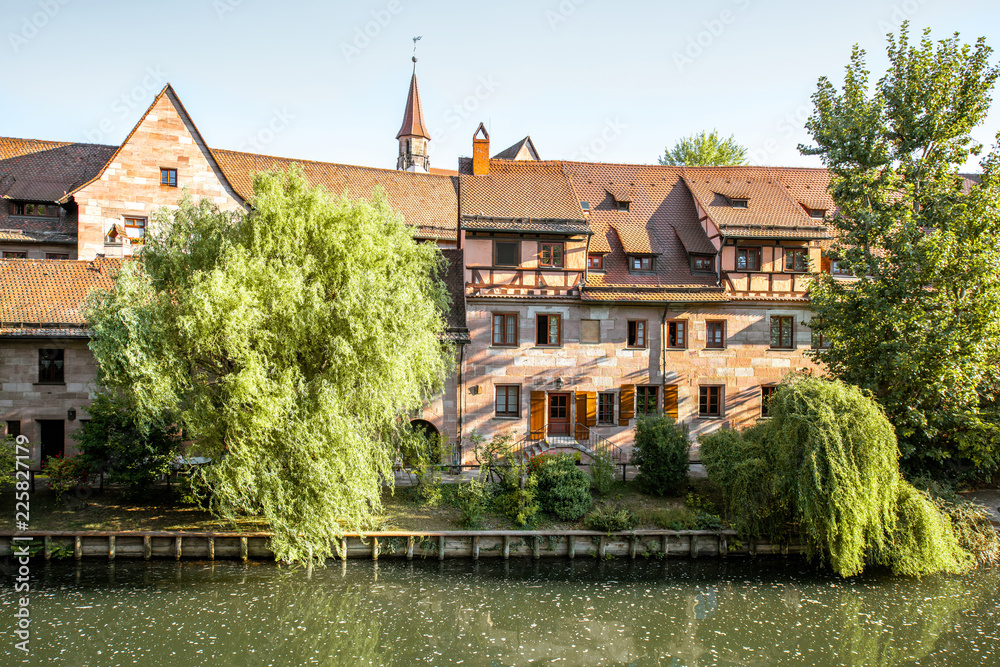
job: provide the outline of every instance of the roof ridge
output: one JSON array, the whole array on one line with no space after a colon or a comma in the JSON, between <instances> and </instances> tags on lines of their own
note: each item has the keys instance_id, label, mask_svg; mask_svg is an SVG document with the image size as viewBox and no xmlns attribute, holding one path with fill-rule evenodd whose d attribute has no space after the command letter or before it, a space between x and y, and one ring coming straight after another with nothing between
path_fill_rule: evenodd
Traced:
<instances>
[{"instance_id":1,"label":"roof ridge","mask_svg":"<svg viewBox=\"0 0 1000 667\"><path fill-rule=\"evenodd\" d=\"M454 178L454 175L413 172L409 172L396 169L324 161L263 154L220 148L212 148L211 151L276 160L338 167L345 167L391 173L411 176L428 177L447 179Z\"/></svg>"},{"instance_id":2,"label":"roof ridge","mask_svg":"<svg viewBox=\"0 0 1000 667\"><path fill-rule=\"evenodd\" d=\"M62 146L67 146L71 145L78 146L94 146L106 148L116 148L116 145L112 144L102 144L85 142L39 139L8 136L0 136L0 141L10 141L33 142L55 144Z\"/></svg>"}]
</instances>

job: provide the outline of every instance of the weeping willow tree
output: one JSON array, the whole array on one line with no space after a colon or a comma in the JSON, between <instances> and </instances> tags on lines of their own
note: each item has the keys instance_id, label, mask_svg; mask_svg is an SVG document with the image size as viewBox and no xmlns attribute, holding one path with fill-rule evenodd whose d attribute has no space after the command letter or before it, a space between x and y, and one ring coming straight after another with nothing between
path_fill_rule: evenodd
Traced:
<instances>
[{"instance_id":1,"label":"weeping willow tree","mask_svg":"<svg viewBox=\"0 0 1000 667\"><path fill-rule=\"evenodd\" d=\"M227 520L249 513L265 518L273 531L272 548L279 559L292 561L330 557L332 542L347 530L361 530L381 508L380 479L392 479L391 464L397 442L407 435L405 416L442 388L452 351L440 341L449 297L439 277L445 262L433 244L416 244L409 228L377 190L371 201L332 196L319 188L310 188L300 172L264 174L255 179L251 214L224 213L208 202L184 202L171 217L160 217L137 262L125 262L112 291L92 294L84 309L95 333L91 348L99 365L99 382L123 396L142 423L167 409L178 415L178 425L214 463L203 471L208 507Z\"/></svg>"},{"instance_id":2,"label":"weeping willow tree","mask_svg":"<svg viewBox=\"0 0 1000 667\"><path fill-rule=\"evenodd\" d=\"M866 565L886 565L898 574L917 575L940 571L961 572L973 566L973 555L963 545L949 515L941 511L926 493L920 492L901 477L895 431L876 402L857 387L819 378L793 376L771 397L769 421L747 433L723 432L702 438L702 455L710 478L721 485L736 526L751 537L789 538L793 521L808 551L844 577L861 573Z\"/></svg>"}]
</instances>

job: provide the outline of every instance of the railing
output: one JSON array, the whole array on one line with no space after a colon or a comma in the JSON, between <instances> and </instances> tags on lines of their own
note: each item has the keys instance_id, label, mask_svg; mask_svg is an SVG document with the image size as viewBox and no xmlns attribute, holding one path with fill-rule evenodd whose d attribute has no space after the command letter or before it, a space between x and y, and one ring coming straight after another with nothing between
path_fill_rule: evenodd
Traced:
<instances>
[{"instance_id":1,"label":"railing","mask_svg":"<svg viewBox=\"0 0 1000 667\"><path fill-rule=\"evenodd\" d=\"M573 448L588 454L608 456L615 464L622 465L627 464L630 458L623 449L604 437L594 432L592 428L578 422L570 429L568 435L555 435L547 433L547 429L529 431L528 435L515 443L513 453L516 458L530 458L554 448Z\"/></svg>"}]
</instances>

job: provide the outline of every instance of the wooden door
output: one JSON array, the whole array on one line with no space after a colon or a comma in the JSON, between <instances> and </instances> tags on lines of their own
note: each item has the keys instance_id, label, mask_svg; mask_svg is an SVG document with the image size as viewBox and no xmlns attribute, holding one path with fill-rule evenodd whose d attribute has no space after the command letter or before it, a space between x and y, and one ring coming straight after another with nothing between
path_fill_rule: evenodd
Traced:
<instances>
[{"instance_id":1,"label":"wooden door","mask_svg":"<svg viewBox=\"0 0 1000 667\"><path fill-rule=\"evenodd\" d=\"M64 456L64 422L61 420L39 420L41 449L41 461L43 465L50 456Z\"/></svg>"},{"instance_id":2,"label":"wooden door","mask_svg":"<svg viewBox=\"0 0 1000 667\"><path fill-rule=\"evenodd\" d=\"M677 385L664 385L664 397L663 412L676 422L678 419L678 389Z\"/></svg>"},{"instance_id":3,"label":"wooden door","mask_svg":"<svg viewBox=\"0 0 1000 667\"><path fill-rule=\"evenodd\" d=\"M570 433L570 417L569 402L570 396L568 393L556 394L549 394L548 431L548 436L568 436Z\"/></svg>"}]
</instances>

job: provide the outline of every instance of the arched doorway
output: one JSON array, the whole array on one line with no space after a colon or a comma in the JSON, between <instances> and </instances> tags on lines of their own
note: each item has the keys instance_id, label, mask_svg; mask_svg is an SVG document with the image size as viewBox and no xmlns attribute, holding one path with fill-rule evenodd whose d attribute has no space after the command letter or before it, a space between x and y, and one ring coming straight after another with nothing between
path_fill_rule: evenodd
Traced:
<instances>
[{"instance_id":1,"label":"arched doorway","mask_svg":"<svg viewBox=\"0 0 1000 667\"><path fill-rule=\"evenodd\" d=\"M425 441L425 445L430 457L431 462L437 464L442 462L440 448L436 446L440 433L438 429L429 421L421 419L411 420L410 424L414 432L422 435Z\"/></svg>"}]
</instances>

